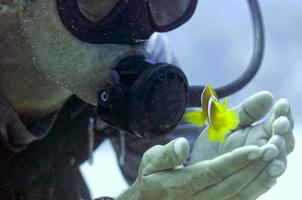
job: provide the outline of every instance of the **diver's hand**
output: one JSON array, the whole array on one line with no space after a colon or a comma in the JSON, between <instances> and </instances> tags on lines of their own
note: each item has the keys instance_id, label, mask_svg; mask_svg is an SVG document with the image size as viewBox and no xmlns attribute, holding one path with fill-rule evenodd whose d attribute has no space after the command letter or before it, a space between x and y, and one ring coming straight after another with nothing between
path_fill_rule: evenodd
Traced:
<instances>
[{"instance_id":1,"label":"diver's hand","mask_svg":"<svg viewBox=\"0 0 302 200\"><path fill-rule=\"evenodd\" d=\"M13 152L18 152L25 149L27 145L31 143L37 139L29 132L21 121L19 117L4 97L0 94L0 147L4 147L9 150Z\"/></svg>"},{"instance_id":2,"label":"diver's hand","mask_svg":"<svg viewBox=\"0 0 302 200\"><path fill-rule=\"evenodd\" d=\"M152 200L156 199L167 200L181 200L185 199L196 200L207 200L211 199L220 200L233 196L242 190L243 186L249 183L254 177L251 169L254 168L253 161L264 154L268 154L278 155L278 150L275 146L271 144L260 147L253 145L238 148L233 151L218 156L213 159L199 162L183 168L182 163L189 157L189 145L187 139L181 138L172 141L165 146L157 145L148 150L144 155L140 165L138 177L133 185L123 194L116 199L121 200ZM240 169L250 169L247 173Z\"/></svg>"},{"instance_id":3,"label":"diver's hand","mask_svg":"<svg viewBox=\"0 0 302 200\"><path fill-rule=\"evenodd\" d=\"M253 162L254 168L250 172L246 169L246 173L253 173L255 179L245 186L243 190L230 199L238 199L251 200L256 198L271 188L275 183L277 178L284 172L287 161L287 155L293 151L295 143L292 130L294 125L294 121L292 115L290 107L286 99L280 99L274 106L274 112L268 120L253 126L252 124L263 118L268 113L272 106L273 102L273 96L268 92L260 92L250 97L235 109L239 112L240 124L238 129L230 133L223 144L217 143L212 143L208 140L206 130L201 134L195 144L190 163L195 163L204 160L210 159L242 146L254 144L260 146L267 144L274 144L279 149L279 156L272 160L272 157L267 155L263 159L259 159Z\"/></svg>"}]
</instances>

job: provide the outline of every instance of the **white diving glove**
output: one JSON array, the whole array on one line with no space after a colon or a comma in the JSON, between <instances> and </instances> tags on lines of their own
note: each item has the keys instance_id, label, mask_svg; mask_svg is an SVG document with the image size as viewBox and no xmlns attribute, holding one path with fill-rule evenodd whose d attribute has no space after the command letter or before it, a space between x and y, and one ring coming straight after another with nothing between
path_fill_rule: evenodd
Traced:
<instances>
[{"instance_id":1,"label":"white diving glove","mask_svg":"<svg viewBox=\"0 0 302 200\"><path fill-rule=\"evenodd\" d=\"M241 123L237 131L231 133L223 144L209 142L205 131L200 136L195 144L191 160L191 165L183 168L182 164L189 156L189 144L183 137L172 141L164 146L157 145L149 149L144 155L140 165L138 177L133 185L123 194L116 199L121 200L152 200L156 199L167 200L180 200L184 199L201 200L233 200L240 199L244 200L255 199L270 188L275 182L276 178L282 174L285 169L286 163L286 155L293 150L294 140L292 133L293 121L289 106L286 100L282 99L276 103L273 116L264 123L254 126L249 125L260 119L269 111L272 105L273 99L272 95L267 92L261 92L249 98L240 106L237 109Z\"/></svg>"},{"instance_id":2,"label":"white diving glove","mask_svg":"<svg viewBox=\"0 0 302 200\"><path fill-rule=\"evenodd\" d=\"M172 141L165 146L157 145L149 149L144 155L140 165L138 178L136 180L124 194L117 198L119 200L179 200L187 199L194 200L221 200L228 196L235 195L235 191L242 187L242 182L249 183L252 177L248 175L253 171L254 165L252 164L255 160L268 152L274 156L278 155L278 149L273 145L264 145L262 148L255 145L241 147L212 159L195 163L183 168L182 163L189 157L189 144L187 140L183 138L179 138ZM249 169L244 171L241 169Z\"/></svg>"},{"instance_id":3,"label":"white diving glove","mask_svg":"<svg viewBox=\"0 0 302 200\"><path fill-rule=\"evenodd\" d=\"M274 100L270 92L260 92L245 100L242 104L237 107L236 109L239 114L240 122L238 129L227 135L225 143L211 143L207 138L207 129L204 130L195 143L190 163L196 163L203 160L211 159L237 148L248 145L253 145L262 146L273 145L278 148L279 155L273 159L275 153L271 152L265 153L263 157L252 162L249 168L245 168L241 170L243 176L250 176L250 182L246 182L244 178L238 180L241 185L240 189L232 186L225 186L236 191L236 195L227 195L231 198L223 198L227 200L254 200L262 194L269 190L276 182L276 180L285 170L287 162L287 155L293 151L295 140L294 142L293 132L294 122L290 107L286 99L280 99L275 103L272 116L264 122L253 125L252 124L263 118L270 110Z\"/></svg>"}]
</instances>

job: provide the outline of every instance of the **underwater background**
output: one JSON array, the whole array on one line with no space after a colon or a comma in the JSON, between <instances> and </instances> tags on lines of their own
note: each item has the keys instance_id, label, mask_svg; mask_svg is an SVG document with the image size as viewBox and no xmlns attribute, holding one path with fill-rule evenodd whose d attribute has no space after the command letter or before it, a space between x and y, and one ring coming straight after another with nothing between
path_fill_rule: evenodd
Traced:
<instances>
[{"instance_id":1,"label":"underwater background","mask_svg":"<svg viewBox=\"0 0 302 200\"><path fill-rule=\"evenodd\" d=\"M261 0L260 2L266 33L266 47L264 59L260 71L248 86L229 98L229 103L234 106L240 103L247 97L259 91L266 90L271 91L276 99L286 97L291 105L296 123L294 133L296 140L296 146L294 151L288 158L288 165L285 174L278 179L278 184L260 198L260 200L302 200L302 194L301 185L302 179L302 106L301 102L302 98L302 0ZM180 28L167 34L182 68L187 75L191 85L211 84L215 87L221 86L232 81L242 74L249 62L251 56L253 44L251 19L246 0L230 0L226 1L218 0L200 0L197 10L193 18L186 24ZM128 187L121 175L116 163L116 158L110 143L107 139L95 152L94 166L89 166L86 162L82 165L81 169L89 186L93 197L106 196L116 196Z\"/></svg>"}]
</instances>

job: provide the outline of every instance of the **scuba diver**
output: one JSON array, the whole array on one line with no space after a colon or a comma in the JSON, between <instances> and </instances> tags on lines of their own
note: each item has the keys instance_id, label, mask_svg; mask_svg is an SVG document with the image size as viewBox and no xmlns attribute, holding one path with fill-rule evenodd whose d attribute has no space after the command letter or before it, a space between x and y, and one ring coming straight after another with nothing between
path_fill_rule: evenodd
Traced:
<instances>
[{"instance_id":1,"label":"scuba diver","mask_svg":"<svg viewBox=\"0 0 302 200\"><path fill-rule=\"evenodd\" d=\"M294 139L292 131L294 123L290 107L286 99L280 99L275 104L272 94L265 91L252 95L236 108L240 121L239 125L227 135L224 143L210 142L207 138L207 127L197 127L181 121L186 107L200 107L201 86L189 87L186 77L180 68L176 67L177 62L163 35L153 33L173 30L188 21L195 11L197 0L102 0L37 0L33 1L17 0L0 0L0 148L0 199L57 199L91 199L88 189L79 170L79 165L89 157L94 148L106 138L110 138L118 155L120 168L131 187L115 198L129 200L173 199L220 200L255 199L270 189L286 169L287 155L294 150ZM260 66L264 49L264 36L259 7L256 0L248 0L252 13L255 44L253 56L247 70L240 78L225 86L216 90L220 98L230 95L243 87L254 77ZM267 120L258 123L273 107L273 113ZM98 199L113 199L107 196Z\"/></svg>"}]
</instances>

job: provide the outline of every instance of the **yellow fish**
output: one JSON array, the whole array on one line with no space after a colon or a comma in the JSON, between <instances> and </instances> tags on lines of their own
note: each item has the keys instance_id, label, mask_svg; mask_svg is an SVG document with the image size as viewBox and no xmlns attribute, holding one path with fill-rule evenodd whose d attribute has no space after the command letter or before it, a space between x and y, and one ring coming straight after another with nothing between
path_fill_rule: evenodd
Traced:
<instances>
[{"instance_id":1,"label":"yellow fish","mask_svg":"<svg viewBox=\"0 0 302 200\"><path fill-rule=\"evenodd\" d=\"M216 93L212 87L209 84L203 91L201 97L201 103L202 111L194 111L186 112L184 116L184 120L198 126L203 126L207 121L209 126L208 131L208 139L212 142L220 141L222 144L225 140L225 136L230 130L234 129L238 126L239 122L239 118L237 112L231 109L227 109L227 104L228 100L226 99L220 104Z\"/></svg>"}]
</instances>

